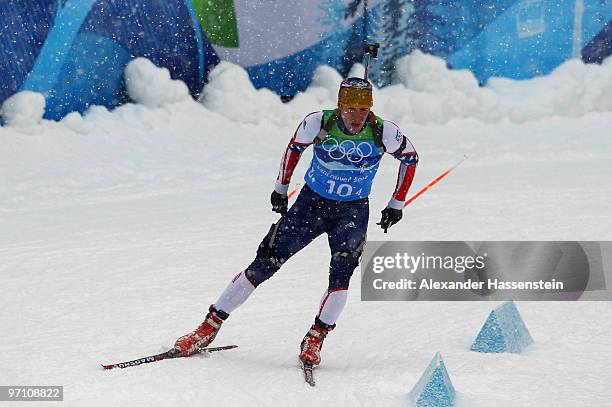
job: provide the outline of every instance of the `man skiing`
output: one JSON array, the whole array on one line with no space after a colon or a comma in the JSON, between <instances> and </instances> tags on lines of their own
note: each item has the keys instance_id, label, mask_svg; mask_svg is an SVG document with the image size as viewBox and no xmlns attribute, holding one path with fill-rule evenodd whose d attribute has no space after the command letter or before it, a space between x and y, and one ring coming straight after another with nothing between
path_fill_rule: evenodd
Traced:
<instances>
[{"instance_id":1,"label":"man skiing","mask_svg":"<svg viewBox=\"0 0 612 407\"><path fill-rule=\"evenodd\" d=\"M321 362L320 351L324 340L330 331L334 329L347 300L349 281L358 263L365 243L369 212L368 196L383 153L388 153L401 162L394 192L378 223L385 231L401 219L406 195L414 177L418 156L411 143L395 124L377 117L370 110L373 104L372 86L366 79L348 78L340 84L337 109L311 113L302 121L289 143L282 158L279 172L271 198L272 210L282 215L279 221L273 225L259 246L256 257L244 271L235 276L215 303L211 305L204 322L194 331L178 339L174 346L184 356L192 355L213 341L223 323L236 308L243 304L256 288L274 274L284 262L323 233L327 234L332 255L329 270L329 285L323 296L315 319L300 345L299 359L305 364L316 365ZM287 193L291 177L303 151L310 145L314 145L312 162L304 178L306 182L294 204L288 209Z\"/></svg>"}]
</instances>

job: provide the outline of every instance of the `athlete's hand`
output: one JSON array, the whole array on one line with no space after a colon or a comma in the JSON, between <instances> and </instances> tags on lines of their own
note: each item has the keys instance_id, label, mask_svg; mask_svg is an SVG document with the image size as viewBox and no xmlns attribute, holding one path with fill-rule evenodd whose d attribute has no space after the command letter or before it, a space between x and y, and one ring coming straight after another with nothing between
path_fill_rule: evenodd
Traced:
<instances>
[{"instance_id":1,"label":"athlete's hand","mask_svg":"<svg viewBox=\"0 0 612 407\"><path fill-rule=\"evenodd\" d=\"M287 194L283 195L273 190L271 197L272 211L279 213L282 215L286 214L288 210L288 199Z\"/></svg>"},{"instance_id":2,"label":"athlete's hand","mask_svg":"<svg viewBox=\"0 0 612 407\"><path fill-rule=\"evenodd\" d=\"M402 219L402 210L396 209L390 207L386 207L385 209L381 211L382 214L381 221L376 225L380 225L386 234L387 233L387 229L398 222Z\"/></svg>"}]
</instances>

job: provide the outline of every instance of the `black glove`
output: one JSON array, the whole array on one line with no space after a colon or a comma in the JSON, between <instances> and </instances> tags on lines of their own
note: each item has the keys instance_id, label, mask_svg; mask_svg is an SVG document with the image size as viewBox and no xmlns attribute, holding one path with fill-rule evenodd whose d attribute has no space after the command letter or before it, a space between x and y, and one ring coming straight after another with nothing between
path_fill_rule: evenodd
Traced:
<instances>
[{"instance_id":1,"label":"black glove","mask_svg":"<svg viewBox=\"0 0 612 407\"><path fill-rule=\"evenodd\" d=\"M283 195L273 190L271 197L272 211L279 213L282 215L286 214L288 210L288 199L287 194Z\"/></svg>"},{"instance_id":2,"label":"black glove","mask_svg":"<svg viewBox=\"0 0 612 407\"><path fill-rule=\"evenodd\" d=\"M386 234L387 233L387 229L398 222L402 219L402 210L396 209L390 207L386 207L385 209L381 211L382 214L381 221L376 225L380 225Z\"/></svg>"}]
</instances>

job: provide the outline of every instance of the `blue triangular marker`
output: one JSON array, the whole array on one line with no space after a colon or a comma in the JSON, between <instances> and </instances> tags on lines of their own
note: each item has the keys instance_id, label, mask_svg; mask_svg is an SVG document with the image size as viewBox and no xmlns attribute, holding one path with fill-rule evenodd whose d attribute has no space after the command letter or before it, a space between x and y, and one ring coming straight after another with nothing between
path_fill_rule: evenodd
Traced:
<instances>
[{"instance_id":1,"label":"blue triangular marker","mask_svg":"<svg viewBox=\"0 0 612 407\"><path fill-rule=\"evenodd\" d=\"M440 353L438 351L417 383L411 391L409 395L410 401L412 406L421 407L450 407L454 406L455 400L455 391L443 361Z\"/></svg>"},{"instance_id":2,"label":"blue triangular marker","mask_svg":"<svg viewBox=\"0 0 612 407\"><path fill-rule=\"evenodd\" d=\"M494 309L488 317L471 347L472 351L487 353L519 353L534 341L533 340L526 327L516 307L512 301L508 301Z\"/></svg>"}]
</instances>

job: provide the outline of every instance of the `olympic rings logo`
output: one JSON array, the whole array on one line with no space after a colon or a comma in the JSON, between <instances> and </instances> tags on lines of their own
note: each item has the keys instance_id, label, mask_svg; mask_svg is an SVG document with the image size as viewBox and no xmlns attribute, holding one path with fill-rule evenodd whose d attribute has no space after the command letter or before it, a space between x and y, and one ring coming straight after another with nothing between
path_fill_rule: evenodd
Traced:
<instances>
[{"instance_id":1,"label":"olympic rings logo","mask_svg":"<svg viewBox=\"0 0 612 407\"><path fill-rule=\"evenodd\" d=\"M340 160L346 158L352 163L355 164L361 162L365 158L369 156L373 153L373 148L371 144L366 142L362 142L356 143L352 140L345 140L340 143L335 139L329 138L322 143L322 148L328 153L329 157L335 160Z\"/></svg>"}]
</instances>

